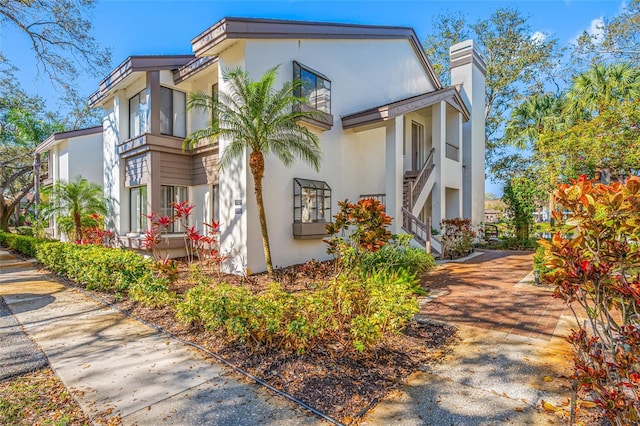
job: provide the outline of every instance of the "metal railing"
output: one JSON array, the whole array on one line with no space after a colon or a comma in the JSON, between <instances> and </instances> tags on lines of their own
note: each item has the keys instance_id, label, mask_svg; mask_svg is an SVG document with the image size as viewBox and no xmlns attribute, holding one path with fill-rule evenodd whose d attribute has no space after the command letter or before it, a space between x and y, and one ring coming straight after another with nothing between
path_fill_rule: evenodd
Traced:
<instances>
[{"instance_id":1,"label":"metal railing","mask_svg":"<svg viewBox=\"0 0 640 426\"><path fill-rule=\"evenodd\" d=\"M419 173L413 180L408 182L408 206L412 209L415 205L417 195L419 195L424 188L429 177L435 166L434 163L434 153L436 149L432 148L427 159L424 164Z\"/></svg>"},{"instance_id":2,"label":"metal railing","mask_svg":"<svg viewBox=\"0 0 640 426\"><path fill-rule=\"evenodd\" d=\"M402 228L408 233L414 236L414 239L419 243L424 246L426 251L429 253L431 252L431 217L428 218L427 223L422 222L421 220L412 214L409 210L402 206Z\"/></svg>"},{"instance_id":3,"label":"metal railing","mask_svg":"<svg viewBox=\"0 0 640 426\"><path fill-rule=\"evenodd\" d=\"M360 200L365 199L367 199L371 198L376 200L380 202L384 207L385 205L385 212L386 210L386 194L384 193L378 193L376 194L361 194L359 198Z\"/></svg>"},{"instance_id":4,"label":"metal railing","mask_svg":"<svg viewBox=\"0 0 640 426\"><path fill-rule=\"evenodd\" d=\"M446 148L445 152L446 158L456 161L459 161L459 148L458 146L448 142L446 142Z\"/></svg>"}]
</instances>

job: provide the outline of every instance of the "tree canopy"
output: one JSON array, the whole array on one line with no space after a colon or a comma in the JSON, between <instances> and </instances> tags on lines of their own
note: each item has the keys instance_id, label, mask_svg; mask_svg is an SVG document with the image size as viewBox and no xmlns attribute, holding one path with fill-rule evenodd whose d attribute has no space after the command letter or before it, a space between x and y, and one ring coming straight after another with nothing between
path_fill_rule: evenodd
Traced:
<instances>
[{"instance_id":1,"label":"tree canopy","mask_svg":"<svg viewBox=\"0 0 640 426\"><path fill-rule=\"evenodd\" d=\"M624 7L621 13L609 18L604 18L602 23L596 32L592 33L585 31L577 38L572 50L572 63L576 66L585 68L598 63L617 61L621 62L640 63L640 0L630 0Z\"/></svg>"},{"instance_id":2,"label":"tree canopy","mask_svg":"<svg viewBox=\"0 0 640 426\"><path fill-rule=\"evenodd\" d=\"M486 122L487 156L488 164L493 160L496 148L503 143L502 136L505 122L511 108L532 94L543 90L546 82L552 78L562 53L557 39L548 34L535 36L527 18L514 8L501 8L493 12L488 19L480 19L473 23L468 23L462 14L437 15L433 19L433 31L426 39L424 43L425 50L441 80L446 85L449 81L449 46L472 37L479 46L485 58L487 67L485 118Z\"/></svg>"},{"instance_id":3,"label":"tree canopy","mask_svg":"<svg viewBox=\"0 0 640 426\"><path fill-rule=\"evenodd\" d=\"M60 0L54 1L32 0L5 0L0 3L0 24L12 26L28 38L30 46L34 53L39 70L53 81L65 87L70 86L76 76L82 71L98 75L103 73L110 63L110 51L101 48L91 34L91 22L85 13L95 5L95 0ZM12 58L5 58L0 54L0 62L10 61Z\"/></svg>"}]
</instances>

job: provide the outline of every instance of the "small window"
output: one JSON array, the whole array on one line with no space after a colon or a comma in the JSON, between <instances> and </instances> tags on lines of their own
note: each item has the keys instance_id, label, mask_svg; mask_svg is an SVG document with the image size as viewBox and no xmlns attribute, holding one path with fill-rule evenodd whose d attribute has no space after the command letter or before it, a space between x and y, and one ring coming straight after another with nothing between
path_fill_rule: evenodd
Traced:
<instances>
[{"instance_id":1,"label":"small window","mask_svg":"<svg viewBox=\"0 0 640 426\"><path fill-rule=\"evenodd\" d=\"M326 182L313 180L294 178L294 223L323 223L330 220L331 216L331 189Z\"/></svg>"},{"instance_id":2,"label":"small window","mask_svg":"<svg viewBox=\"0 0 640 426\"><path fill-rule=\"evenodd\" d=\"M188 200L188 195L187 187L179 186L168 186L164 185L161 186L160 213L163 216L174 217L173 203L181 203ZM172 223L168 226L167 232L172 233L179 231L179 225Z\"/></svg>"},{"instance_id":3,"label":"small window","mask_svg":"<svg viewBox=\"0 0 640 426\"><path fill-rule=\"evenodd\" d=\"M331 82L323 75L294 61L293 64L294 71L293 80L299 80L303 83L294 95L305 98L309 101L309 106L324 113L331 114Z\"/></svg>"},{"instance_id":4,"label":"small window","mask_svg":"<svg viewBox=\"0 0 640 426\"><path fill-rule=\"evenodd\" d=\"M213 185L212 188L212 195L211 199L212 203L212 217L213 221L218 222L219 222L220 218L219 194L219 185Z\"/></svg>"},{"instance_id":5,"label":"small window","mask_svg":"<svg viewBox=\"0 0 640 426\"><path fill-rule=\"evenodd\" d=\"M141 186L139 187L130 188L130 224L131 222L130 231L133 232L143 232L147 227L147 186Z\"/></svg>"},{"instance_id":6,"label":"small window","mask_svg":"<svg viewBox=\"0 0 640 426\"><path fill-rule=\"evenodd\" d=\"M129 138L131 139L141 135L147 132L148 111L147 104L147 94L145 89L129 99Z\"/></svg>"}]
</instances>

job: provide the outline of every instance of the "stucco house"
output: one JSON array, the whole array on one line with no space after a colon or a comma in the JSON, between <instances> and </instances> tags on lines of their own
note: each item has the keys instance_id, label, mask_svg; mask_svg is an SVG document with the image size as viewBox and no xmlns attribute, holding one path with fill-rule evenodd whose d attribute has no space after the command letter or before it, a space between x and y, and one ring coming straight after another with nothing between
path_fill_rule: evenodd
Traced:
<instances>
[{"instance_id":1,"label":"stucco house","mask_svg":"<svg viewBox=\"0 0 640 426\"><path fill-rule=\"evenodd\" d=\"M181 144L186 135L208 124L209 114L185 109L190 92L214 93L225 90L222 70L242 66L255 80L274 65L280 65L277 86L294 77L305 82L301 94L309 99L309 107L318 112L317 118L300 123L318 134L324 156L318 173L301 161L288 169L274 157L266 157L264 188L274 266L283 266L327 257L323 240L325 223L336 213L338 200L375 196L384 202L388 214L393 217L392 233L413 233L417 245L439 248L429 231L444 218L467 217L477 224L484 219L484 124L485 62L470 40L451 47L451 87L443 87L424 52L419 40L412 28L240 18L225 18L191 40L193 55L129 57L104 79L90 99L91 106L103 108L104 189L110 205L106 226L116 232L125 247L140 247L139 233L149 226L145 215L151 212L169 214L171 202L188 200L196 206L192 224L201 230L203 221L221 220L221 247L230 254L237 270L258 272L266 269L247 153L233 165L218 172L214 163L230 141L219 139L184 152Z\"/></svg>"},{"instance_id":2,"label":"stucco house","mask_svg":"<svg viewBox=\"0 0 640 426\"><path fill-rule=\"evenodd\" d=\"M68 182L80 177L98 185L102 186L104 178L103 165L104 165L103 150L102 125L78 130L54 133L36 147L36 157L40 164L40 185L49 186L56 182ZM58 231L56 222L53 217L50 222L50 227L46 231L48 236L59 239L64 237Z\"/></svg>"}]
</instances>

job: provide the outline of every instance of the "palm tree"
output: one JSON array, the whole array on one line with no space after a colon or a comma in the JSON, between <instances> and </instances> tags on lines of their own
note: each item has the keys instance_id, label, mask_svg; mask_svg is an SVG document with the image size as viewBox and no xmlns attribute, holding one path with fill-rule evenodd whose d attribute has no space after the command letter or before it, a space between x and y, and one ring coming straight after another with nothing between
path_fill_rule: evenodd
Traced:
<instances>
[{"instance_id":1,"label":"palm tree","mask_svg":"<svg viewBox=\"0 0 640 426\"><path fill-rule=\"evenodd\" d=\"M274 88L278 66L267 71L258 81L250 80L248 73L240 68L223 71L223 80L228 86L228 90L220 91L218 100L204 93L195 94L190 97L188 108L212 111L212 119L208 127L194 132L185 139L183 147L191 147L198 141L204 139L212 140L217 137L221 137L230 142L221 154L219 165L221 169L228 167L236 160L243 157L245 150L249 151L249 166L253 177L267 271L272 277L273 269L263 197L262 183L265 169L264 155L274 154L287 166L292 165L296 156L318 170L321 157L318 137L306 128L297 124L299 118L314 116L312 112L302 111L295 107L307 102L307 99L295 95L303 83L299 81L286 82L279 90Z\"/></svg>"},{"instance_id":2,"label":"palm tree","mask_svg":"<svg viewBox=\"0 0 640 426\"><path fill-rule=\"evenodd\" d=\"M83 178L77 177L75 181L69 182L57 182L46 191L50 197L50 203L44 207L43 212L45 216L55 216L59 218L71 218L75 232L76 240L82 240L83 236L83 219L92 214L106 214L107 210L102 188L98 185L90 182Z\"/></svg>"},{"instance_id":3,"label":"palm tree","mask_svg":"<svg viewBox=\"0 0 640 426\"><path fill-rule=\"evenodd\" d=\"M520 149L524 149L528 147L535 147L536 142L540 134L546 130L559 126L563 120L562 114L564 98L548 94L536 94L529 97L520 105L513 109L505 130L505 138L507 143Z\"/></svg>"},{"instance_id":4,"label":"palm tree","mask_svg":"<svg viewBox=\"0 0 640 426\"><path fill-rule=\"evenodd\" d=\"M585 72L576 76L567 96L569 101L567 105L568 111L585 111L593 113L600 113L606 108L617 102L636 99L640 96L640 68L629 63L615 63L609 64L601 63L595 65Z\"/></svg>"}]
</instances>

